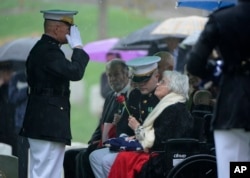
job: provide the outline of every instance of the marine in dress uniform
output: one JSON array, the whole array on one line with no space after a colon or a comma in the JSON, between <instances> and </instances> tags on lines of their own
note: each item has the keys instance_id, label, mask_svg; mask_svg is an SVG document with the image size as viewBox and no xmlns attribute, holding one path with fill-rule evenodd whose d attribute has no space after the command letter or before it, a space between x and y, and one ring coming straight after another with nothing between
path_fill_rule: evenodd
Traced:
<instances>
[{"instance_id":1,"label":"marine in dress uniform","mask_svg":"<svg viewBox=\"0 0 250 178\"><path fill-rule=\"evenodd\" d=\"M73 20L73 16L77 14L77 11L51 10L46 11L42 11L45 20L44 23L44 28L45 32L39 41L35 44L30 53L26 62L26 67L28 86L28 101L23 126L19 134L28 138L30 146L30 178L36 178L40 177L47 178L61 178L62 169L65 147L65 145L71 145L70 114L70 103L69 99L70 95L70 81L77 81L82 79L89 60L89 56L82 48L82 43L80 33L78 29L74 24ZM60 49L61 45L68 43L73 50L71 61L66 58L62 50Z\"/></svg>"},{"instance_id":2,"label":"marine in dress uniform","mask_svg":"<svg viewBox=\"0 0 250 178\"><path fill-rule=\"evenodd\" d=\"M229 177L229 163L236 161L250 161L250 119L249 115L250 101L250 52L249 48L250 36L250 0L239 0L236 6L219 10L211 14L207 23L198 41L189 55L187 66L187 70L192 74L206 79L209 75L206 68L208 58L214 48L219 49L223 62L222 75L219 86L219 91L213 120L211 125L214 132L215 143L218 173L218 178L224 178Z\"/></svg>"},{"instance_id":3,"label":"marine in dress uniform","mask_svg":"<svg viewBox=\"0 0 250 178\"><path fill-rule=\"evenodd\" d=\"M137 58L136 59L128 61L127 64L131 69L132 73L131 80L136 84L136 88L130 92L128 100L128 105L131 116L132 115L138 119L141 125L149 113L153 110L154 107L158 104L159 100L154 94L155 88L156 88L156 84L158 81L158 66L157 62L161 61L160 60L160 57L156 56L149 56L145 57ZM125 133L130 136L134 136L134 132L128 125L128 113L124 111L124 112L121 119L117 124L117 136L118 138L120 134ZM152 84L148 83L154 73L154 75L157 74L157 82L156 80L152 82ZM146 86L144 85L150 85L148 86L144 87ZM147 90L143 89L146 88Z\"/></svg>"}]
</instances>

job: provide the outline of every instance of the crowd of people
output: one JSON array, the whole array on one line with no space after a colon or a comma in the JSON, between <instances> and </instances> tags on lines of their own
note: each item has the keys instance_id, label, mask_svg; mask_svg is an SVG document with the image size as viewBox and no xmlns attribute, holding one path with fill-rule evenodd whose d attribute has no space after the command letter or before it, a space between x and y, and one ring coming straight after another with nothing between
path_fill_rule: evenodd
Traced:
<instances>
[{"instance_id":1,"label":"crowd of people","mask_svg":"<svg viewBox=\"0 0 250 178\"><path fill-rule=\"evenodd\" d=\"M15 134L21 134L16 142L18 146L16 152L22 161L19 169L27 169L27 150L30 149L29 172L30 178L44 177L49 178L61 178L63 168L65 178L103 178L166 177L166 167L164 153L158 152L152 156L152 151L164 151L167 139L184 138L194 138L204 142L209 142L209 148L215 147L218 178L226 178L230 176L230 162L244 161L249 162L250 143L249 108L249 95L250 55L247 44L250 39L250 10L250 0L240 0L236 6L219 10L211 14L207 23L198 41L185 56L187 63L182 72L176 70L176 44L168 51L156 51L147 56L133 59L126 62L122 60L120 56L114 53L107 53L106 71L101 75L101 94L105 100L99 122L90 139L86 148L65 150L65 146L71 144L69 82L81 80L89 62L89 56L83 49L80 33L72 18L78 11L51 10L42 11L44 18L44 33L41 38L32 49L26 63L26 72L14 72L9 63L0 63L1 113L8 112L4 104L4 99L17 107L14 113L15 123ZM209 61L214 48L218 51L223 64L220 81L214 80L214 69ZM60 45L68 43L73 51L71 61L67 60L60 47ZM197 118L203 118L205 113L211 115L211 126L207 122L197 126ZM18 80L27 84L20 88L16 87ZM24 172L20 172L18 177L23 178L28 175ZM212 85L206 86L211 81Z\"/></svg>"}]
</instances>

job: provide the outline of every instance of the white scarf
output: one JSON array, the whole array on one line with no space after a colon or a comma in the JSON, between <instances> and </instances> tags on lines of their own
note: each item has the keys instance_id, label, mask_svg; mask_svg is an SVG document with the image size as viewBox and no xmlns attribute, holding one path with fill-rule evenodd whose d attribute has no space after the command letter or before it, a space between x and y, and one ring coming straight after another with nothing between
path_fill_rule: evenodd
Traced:
<instances>
[{"instance_id":1,"label":"white scarf","mask_svg":"<svg viewBox=\"0 0 250 178\"><path fill-rule=\"evenodd\" d=\"M174 93L169 93L169 94L162 98L160 101L152 111L146 118L142 126L138 128L138 129L136 132L136 139L138 139L145 151L152 147L155 139L153 124L156 118L162 113L165 108L169 106L179 102L184 103L186 100L186 98L178 94Z\"/></svg>"}]
</instances>

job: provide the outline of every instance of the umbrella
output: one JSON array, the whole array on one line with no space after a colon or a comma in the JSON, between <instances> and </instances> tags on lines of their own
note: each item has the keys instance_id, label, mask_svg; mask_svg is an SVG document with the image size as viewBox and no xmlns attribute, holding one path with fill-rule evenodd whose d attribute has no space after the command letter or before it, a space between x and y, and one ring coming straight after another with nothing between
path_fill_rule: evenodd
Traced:
<instances>
[{"instance_id":1,"label":"umbrella","mask_svg":"<svg viewBox=\"0 0 250 178\"><path fill-rule=\"evenodd\" d=\"M210 11L213 11L218 9L221 8L229 6L234 6L237 2L237 0L178 0L176 6L179 7L187 7L199 9Z\"/></svg>"},{"instance_id":2,"label":"umbrella","mask_svg":"<svg viewBox=\"0 0 250 178\"><path fill-rule=\"evenodd\" d=\"M147 50L149 49L152 43L153 42L158 44L158 46L162 47L166 47L165 41L164 40L166 37L166 35L157 35L150 33L162 22L155 22L153 23L148 25L143 27L143 28L137 30L120 39L120 40L114 47L114 49L127 50L141 50L139 49Z\"/></svg>"},{"instance_id":3,"label":"umbrella","mask_svg":"<svg viewBox=\"0 0 250 178\"><path fill-rule=\"evenodd\" d=\"M106 54L109 52L115 52L120 54L122 59L126 61L134 58L143 56L147 55L147 51L143 50L131 50L125 51L114 49L112 48L116 45L115 44L119 42L119 38L110 38L108 39L107 39L95 41L88 43L83 47L85 51L89 54L91 60L99 62L106 62Z\"/></svg>"},{"instance_id":4,"label":"umbrella","mask_svg":"<svg viewBox=\"0 0 250 178\"><path fill-rule=\"evenodd\" d=\"M175 37L184 38L197 31L202 31L208 19L207 17L193 16L189 16L185 17L180 17L170 18L164 21L160 24L153 30L152 34L166 35L168 37Z\"/></svg>"},{"instance_id":5,"label":"umbrella","mask_svg":"<svg viewBox=\"0 0 250 178\"><path fill-rule=\"evenodd\" d=\"M19 69L24 68L24 64L28 56L30 51L35 44L40 38L38 37L26 37L22 38L16 39L15 40L8 42L4 44L0 47L0 62L7 61L11 61L13 64L14 70L18 70ZM62 45L61 49L63 50L67 58L70 59L70 58L72 54L72 50L67 46L69 45Z\"/></svg>"},{"instance_id":6,"label":"umbrella","mask_svg":"<svg viewBox=\"0 0 250 178\"><path fill-rule=\"evenodd\" d=\"M26 61L27 57L28 57L29 53L32 48L40 38L38 37L26 37L24 38L20 38L9 42L4 44L0 47L0 61ZM72 50L66 45L62 45L62 48L61 48L64 52L67 58L70 58L72 53Z\"/></svg>"},{"instance_id":7,"label":"umbrella","mask_svg":"<svg viewBox=\"0 0 250 178\"><path fill-rule=\"evenodd\" d=\"M26 60L28 56L29 52L36 42L37 42L38 38L21 38L12 41L5 44L0 47L0 61L26 61Z\"/></svg>"},{"instance_id":8,"label":"umbrella","mask_svg":"<svg viewBox=\"0 0 250 178\"><path fill-rule=\"evenodd\" d=\"M8 42L4 44L0 47L0 63L8 61L12 66L14 71L20 70L25 68L25 62L28 56L29 52L36 42L37 42L38 38L19 38L21 39L16 39L12 41Z\"/></svg>"}]
</instances>

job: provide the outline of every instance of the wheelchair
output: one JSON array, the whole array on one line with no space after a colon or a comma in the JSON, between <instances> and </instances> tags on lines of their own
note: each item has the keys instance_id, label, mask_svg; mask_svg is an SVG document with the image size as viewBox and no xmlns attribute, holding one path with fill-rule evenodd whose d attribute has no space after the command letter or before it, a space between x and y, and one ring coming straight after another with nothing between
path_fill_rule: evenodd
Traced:
<instances>
[{"instance_id":1,"label":"wheelchair","mask_svg":"<svg viewBox=\"0 0 250 178\"><path fill-rule=\"evenodd\" d=\"M214 148L207 145L207 143L194 138L180 138L176 139L171 139L167 140L164 144L165 145L165 149L161 151L152 151L150 154L150 158L146 169L144 169L145 173L140 177L147 178L155 177L162 178L217 178L217 172L216 159L215 155L213 151ZM161 163L156 166L154 164L153 157L156 155L162 159ZM161 173L157 176L150 173L150 171L159 169L158 166L161 166Z\"/></svg>"},{"instance_id":2,"label":"wheelchair","mask_svg":"<svg viewBox=\"0 0 250 178\"><path fill-rule=\"evenodd\" d=\"M213 114L206 113L201 117L193 117L197 121L196 124L197 129L195 134L200 136L197 138L184 138L170 139L163 143L165 148L161 151L152 151L151 155L159 154L164 155L164 163L163 167L165 168L164 173L164 178L217 178L217 170L215 152L215 148L212 134L209 130L209 124ZM148 178L151 176L146 176ZM151 157L149 161L150 163Z\"/></svg>"},{"instance_id":3,"label":"wheelchair","mask_svg":"<svg viewBox=\"0 0 250 178\"><path fill-rule=\"evenodd\" d=\"M178 139L171 139L166 142L166 149L165 153L167 170L166 171L166 178L184 178L188 177L193 178L217 178L217 173L216 158L213 152L213 148L208 147L206 142L202 142L196 139L190 138L182 138Z\"/></svg>"}]
</instances>

